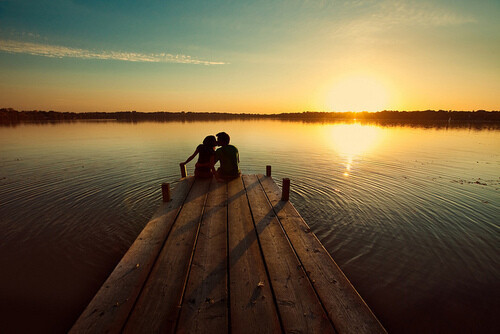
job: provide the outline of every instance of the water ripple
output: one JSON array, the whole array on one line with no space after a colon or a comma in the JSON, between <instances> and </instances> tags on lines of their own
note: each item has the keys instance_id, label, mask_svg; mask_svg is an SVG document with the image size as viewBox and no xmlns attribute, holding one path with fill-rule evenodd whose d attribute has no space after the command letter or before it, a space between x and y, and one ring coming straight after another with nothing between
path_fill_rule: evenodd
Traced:
<instances>
[{"instance_id":1,"label":"water ripple","mask_svg":"<svg viewBox=\"0 0 500 334\"><path fill-rule=\"evenodd\" d=\"M241 143L241 170L245 173L265 173L265 165L272 164L273 177L280 186L282 178L291 178L291 200L333 257L369 304L393 332L401 332L405 321L424 317L428 313L448 312L450 318L465 309L477 319L493 319L492 311L499 296L500 259L497 248L500 243L500 187L498 151L488 146L457 147L454 143L423 149L410 145L395 149L389 154L382 152L347 157L324 144L306 145L312 132L302 135L295 130L288 136L274 136L272 131L262 133L270 138L268 147L257 140ZM51 314L61 314L53 323L62 323L59 332L64 332L134 240L160 203L162 182L169 182L174 190L179 178L179 162L185 160L196 146L189 137L192 126L199 133L198 124L182 125L182 134L161 123L140 135L157 132L159 137L142 141L140 145L127 135L132 130L128 128L113 134L65 145L64 138L49 145L46 151L33 145L44 138L35 138L13 149L0 148L0 267L10 269L0 280L0 294L4 300L16 300L19 305L27 305L35 300L51 300L54 295L68 297L52 308ZM9 305L10 318L22 310ZM251 126L240 130L254 138ZM45 303L40 303L39 313L51 308ZM61 125L69 134L75 125ZM193 173L194 163L189 163L188 172ZM498 140L499 132L488 133ZM112 124L91 125L111 128ZM70 303L73 308L62 312ZM216 124L231 127L232 123ZM456 309L447 309L451 302ZM482 140L476 132L475 141Z\"/></svg>"}]
</instances>

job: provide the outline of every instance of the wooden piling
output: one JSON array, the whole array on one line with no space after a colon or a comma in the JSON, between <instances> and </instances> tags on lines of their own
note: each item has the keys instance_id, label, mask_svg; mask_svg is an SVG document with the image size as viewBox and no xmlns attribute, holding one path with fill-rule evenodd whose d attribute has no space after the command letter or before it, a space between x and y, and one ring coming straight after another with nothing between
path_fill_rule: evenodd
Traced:
<instances>
[{"instance_id":1,"label":"wooden piling","mask_svg":"<svg viewBox=\"0 0 500 334\"><path fill-rule=\"evenodd\" d=\"M162 183L161 188L162 186L162 198L163 202L169 202L171 199L170 184L168 183Z\"/></svg>"},{"instance_id":2,"label":"wooden piling","mask_svg":"<svg viewBox=\"0 0 500 334\"><path fill-rule=\"evenodd\" d=\"M180 165L181 177L183 178L187 177L187 168L185 163L180 163Z\"/></svg>"},{"instance_id":3,"label":"wooden piling","mask_svg":"<svg viewBox=\"0 0 500 334\"><path fill-rule=\"evenodd\" d=\"M266 168L266 175L267 177L271 177L271 165L267 165Z\"/></svg>"},{"instance_id":4,"label":"wooden piling","mask_svg":"<svg viewBox=\"0 0 500 334\"><path fill-rule=\"evenodd\" d=\"M287 201L289 200L290 184L290 179L288 178L283 178L282 189L282 196L281 200L283 201Z\"/></svg>"}]
</instances>

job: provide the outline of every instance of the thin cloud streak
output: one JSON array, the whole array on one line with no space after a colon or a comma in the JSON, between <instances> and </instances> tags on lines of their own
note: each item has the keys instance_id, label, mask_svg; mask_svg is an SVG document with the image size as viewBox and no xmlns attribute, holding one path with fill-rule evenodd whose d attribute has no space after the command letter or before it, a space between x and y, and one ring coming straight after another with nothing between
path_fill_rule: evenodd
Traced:
<instances>
[{"instance_id":1,"label":"thin cloud streak","mask_svg":"<svg viewBox=\"0 0 500 334\"><path fill-rule=\"evenodd\" d=\"M381 4L379 13L375 17L385 24L400 25L436 26L454 26L471 23L475 23L476 21L473 17L461 15L461 14L436 6L430 3L411 3L387 1Z\"/></svg>"},{"instance_id":2,"label":"thin cloud streak","mask_svg":"<svg viewBox=\"0 0 500 334\"><path fill-rule=\"evenodd\" d=\"M383 1L379 3L373 3L369 14L366 14L344 22L333 29L335 37L352 38L356 38L356 40L363 40L380 41L380 38L385 39L385 34L396 29L413 28L417 29L430 28L450 27L478 23L474 17L465 15L426 3L409 3L390 1ZM373 1L365 0L366 4L371 4Z\"/></svg>"},{"instance_id":3,"label":"thin cloud streak","mask_svg":"<svg viewBox=\"0 0 500 334\"><path fill-rule=\"evenodd\" d=\"M173 63L203 65L223 65L228 63L224 62L203 60L197 59L187 55L175 55L166 53L152 54L148 54L129 52L103 51L96 51L53 45L35 43L9 40L0 40L0 51L11 53L19 53L56 58L63 58L67 57L85 59L117 60L135 62Z\"/></svg>"}]
</instances>

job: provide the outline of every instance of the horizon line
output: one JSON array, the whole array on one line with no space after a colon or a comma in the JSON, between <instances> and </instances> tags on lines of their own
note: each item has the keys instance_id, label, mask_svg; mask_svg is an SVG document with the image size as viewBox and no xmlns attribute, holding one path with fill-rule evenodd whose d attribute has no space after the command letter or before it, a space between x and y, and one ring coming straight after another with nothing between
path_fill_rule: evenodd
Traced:
<instances>
[{"instance_id":1,"label":"horizon line","mask_svg":"<svg viewBox=\"0 0 500 334\"><path fill-rule=\"evenodd\" d=\"M93 113L104 114L127 113L152 114L159 113L182 114L218 114L241 115L271 116L276 115L305 114L303 113L316 114L373 114L385 112L411 113L426 112L500 112L500 109L496 110L477 109L471 110L456 110L450 109L446 110L442 109L406 110L390 110L368 111L318 111L310 110L294 112L266 113L219 111L188 111L184 110L176 111L166 111L162 110L154 111L119 110L113 111L86 111L82 112L49 110L40 110L36 109L30 110L19 110L9 107L1 107L0 111L32 112L50 112L59 113L82 114L89 114Z\"/></svg>"}]
</instances>

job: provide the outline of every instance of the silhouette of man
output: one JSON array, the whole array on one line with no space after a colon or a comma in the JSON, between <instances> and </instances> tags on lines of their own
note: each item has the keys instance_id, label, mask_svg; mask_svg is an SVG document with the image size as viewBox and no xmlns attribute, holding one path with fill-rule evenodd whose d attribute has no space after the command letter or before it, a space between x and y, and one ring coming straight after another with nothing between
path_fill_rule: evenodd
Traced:
<instances>
[{"instance_id":1,"label":"silhouette of man","mask_svg":"<svg viewBox=\"0 0 500 334\"><path fill-rule=\"evenodd\" d=\"M216 150L215 155L215 162L220 161L220 166L217 171L217 178L222 179L229 179L237 177L240 175L239 162L239 154L238 149L234 146L229 144L230 140L230 136L226 132L221 132L216 135L218 144L220 147Z\"/></svg>"}]
</instances>

